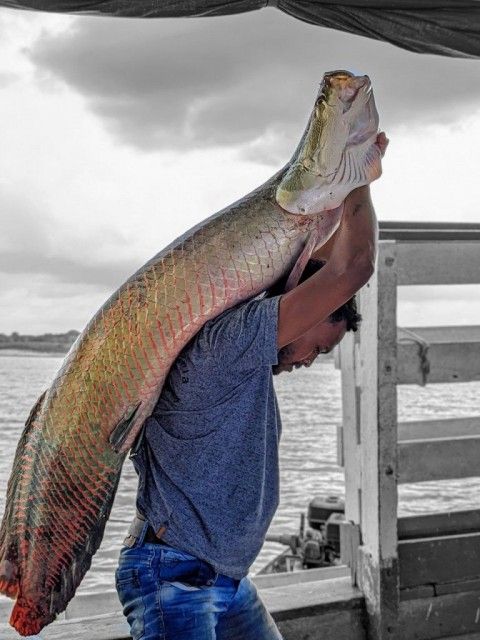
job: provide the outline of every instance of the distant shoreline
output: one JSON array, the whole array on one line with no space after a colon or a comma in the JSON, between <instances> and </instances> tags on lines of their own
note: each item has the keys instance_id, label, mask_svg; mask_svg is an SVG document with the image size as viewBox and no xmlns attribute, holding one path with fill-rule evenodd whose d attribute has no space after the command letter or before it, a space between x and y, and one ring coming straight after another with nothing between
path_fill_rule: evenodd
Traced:
<instances>
[{"instance_id":1,"label":"distant shoreline","mask_svg":"<svg viewBox=\"0 0 480 640\"><path fill-rule=\"evenodd\" d=\"M71 331L66 334L45 334L41 336L20 336L16 333L11 336L6 336L0 333L0 356L43 355L61 356L66 354L79 334L79 332ZM321 355L321 361L329 360L333 359L333 353Z\"/></svg>"},{"instance_id":2,"label":"distant shoreline","mask_svg":"<svg viewBox=\"0 0 480 640\"><path fill-rule=\"evenodd\" d=\"M80 333L74 329L66 333L60 334L22 335L14 332L10 335L0 334L0 354L5 351L26 352L43 354L60 355L66 354Z\"/></svg>"},{"instance_id":3,"label":"distant shoreline","mask_svg":"<svg viewBox=\"0 0 480 640\"><path fill-rule=\"evenodd\" d=\"M22 349L16 349L12 348L8 349L4 348L0 348L0 359L3 357L20 358L24 357L43 358L47 358L52 357L61 358L66 354L63 352L41 351L37 351Z\"/></svg>"}]
</instances>

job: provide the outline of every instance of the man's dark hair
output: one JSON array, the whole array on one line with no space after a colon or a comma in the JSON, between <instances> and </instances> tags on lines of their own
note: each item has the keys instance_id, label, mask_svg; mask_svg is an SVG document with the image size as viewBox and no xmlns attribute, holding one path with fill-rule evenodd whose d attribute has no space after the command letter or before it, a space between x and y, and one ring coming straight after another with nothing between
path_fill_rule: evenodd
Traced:
<instances>
[{"instance_id":1,"label":"man's dark hair","mask_svg":"<svg viewBox=\"0 0 480 640\"><path fill-rule=\"evenodd\" d=\"M329 316L329 321L333 323L340 322L346 320L346 331L357 331L358 325L362 319L357 310L356 299L354 294L349 300L336 310ZM313 275L326 264L324 260L310 259L307 264L299 280L299 284L303 282ZM276 283L268 292L268 297L283 294L288 275Z\"/></svg>"}]
</instances>

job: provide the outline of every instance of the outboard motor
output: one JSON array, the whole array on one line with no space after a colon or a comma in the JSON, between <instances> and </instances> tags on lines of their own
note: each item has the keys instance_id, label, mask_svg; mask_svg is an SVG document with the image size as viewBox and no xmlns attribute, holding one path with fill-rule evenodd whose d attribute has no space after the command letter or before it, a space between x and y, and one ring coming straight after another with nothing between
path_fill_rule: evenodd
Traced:
<instances>
[{"instance_id":1,"label":"outboard motor","mask_svg":"<svg viewBox=\"0 0 480 640\"><path fill-rule=\"evenodd\" d=\"M344 518L344 501L336 496L317 496L309 502L307 515L308 527L301 537L301 546L303 558L303 567L312 568L322 566L327 566L337 563L340 555L340 523Z\"/></svg>"},{"instance_id":2,"label":"outboard motor","mask_svg":"<svg viewBox=\"0 0 480 640\"><path fill-rule=\"evenodd\" d=\"M325 527L325 525L331 514L338 513L344 514L345 508L344 500L343 500L337 496L317 496L310 501L307 514L308 524L310 528L320 530Z\"/></svg>"},{"instance_id":3,"label":"outboard motor","mask_svg":"<svg viewBox=\"0 0 480 640\"><path fill-rule=\"evenodd\" d=\"M300 516L300 529L298 534L267 534L266 540L282 544L288 547L284 552L265 566L258 574L273 573L329 566L339 564L340 554L340 524L344 519L344 501L336 496L317 496L309 502L306 518L303 512Z\"/></svg>"}]
</instances>

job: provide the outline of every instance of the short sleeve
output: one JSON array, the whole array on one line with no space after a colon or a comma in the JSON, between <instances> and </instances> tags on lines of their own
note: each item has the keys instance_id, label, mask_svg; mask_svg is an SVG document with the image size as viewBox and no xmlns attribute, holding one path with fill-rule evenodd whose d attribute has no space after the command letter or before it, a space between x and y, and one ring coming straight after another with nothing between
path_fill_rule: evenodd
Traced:
<instances>
[{"instance_id":1,"label":"short sleeve","mask_svg":"<svg viewBox=\"0 0 480 640\"><path fill-rule=\"evenodd\" d=\"M215 359L217 364L244 370L252 369L261 366L273 365L278 363L277 353L278 309L281 295L269 298L255 299L228 310L216 318L207 322L202 331L202 341L210 356Z\"/></svg>"}]
</instances>

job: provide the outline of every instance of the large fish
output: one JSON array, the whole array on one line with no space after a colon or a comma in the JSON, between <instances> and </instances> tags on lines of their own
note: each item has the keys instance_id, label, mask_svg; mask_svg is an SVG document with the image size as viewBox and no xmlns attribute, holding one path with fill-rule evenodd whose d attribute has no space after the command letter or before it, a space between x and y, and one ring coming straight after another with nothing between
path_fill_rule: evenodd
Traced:
<instances>
[{"instance_id":1,"label":"large fish","mask_svg":"<svg viewBox=\"0 0 480 640\"><path fill-rule=\"evenodd\" d=\"M124 283L93 317L67 355L50 388L39 399L28 418L16 452L7 492L6 508L0 532L0 592L17 599L9 621L23 635L36 634L64 610L84 576L101 541L113 501L125 455L157 401L169 369L183 347L207 321L232 306L263 291L291 272L288 287L294 286L310 253L329 239L340 223L343 199L355 187L369 183L381 175L380 149L376 143L378 118L369 77L336 70L325 75L305 132L291 162L262 186L195 227L160 252Z\"/></svg>"}]
</instances>

